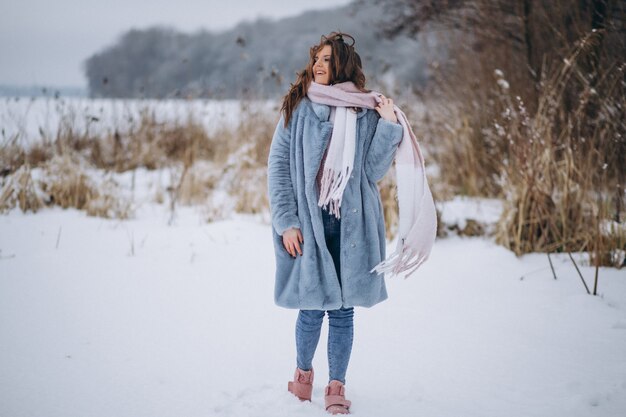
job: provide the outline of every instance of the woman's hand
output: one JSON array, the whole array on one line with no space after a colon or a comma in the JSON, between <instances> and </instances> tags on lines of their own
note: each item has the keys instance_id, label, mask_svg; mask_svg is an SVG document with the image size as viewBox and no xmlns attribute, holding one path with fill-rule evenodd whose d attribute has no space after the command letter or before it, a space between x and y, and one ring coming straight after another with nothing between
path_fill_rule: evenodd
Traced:
<instances>
[{"instance_id":1,"label":"woman's hand","mask_svg":"<svg viewBox=\"0 0 626 417\"><path fill-rule=\"evenodd\" d=\"M296 257L296 252L302 256L302 250L300 244L304 243L303 242L303 238L300 229L296 228L291 228L284 232L282 236L283 244L286 250L292 257Z\"/></svg>"},{"instance_id":2,"label":"woman's hand","mask_svg":"<svg viewBox=\"0 0 626 417\"><path fill-rule=\"evenodd\" d=\"M381 94L382 102L377 105L375 109L380 115L384 119L392 122L397 123L397 118L395 113L394 108L393 100L387 98Z\"/></svg>"}]
</instances>

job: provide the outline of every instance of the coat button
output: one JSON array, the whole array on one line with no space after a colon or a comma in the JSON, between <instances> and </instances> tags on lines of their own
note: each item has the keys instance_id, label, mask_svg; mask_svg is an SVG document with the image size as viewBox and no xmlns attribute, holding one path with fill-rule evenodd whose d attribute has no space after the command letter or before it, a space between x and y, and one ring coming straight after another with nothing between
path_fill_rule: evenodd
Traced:
<instances>
[{"instance_id":1,"label":"coat button","mask_svg":"<svg viewBox=\"0 0 626 417\"><path fill-rule=\"evenodd\" d=\"M356 246L355 242L354 244L353 242L351 245L352 248L355 248Z\"/></svg>"},{"instance_id":2,"label":"coat button","mask_svg":"<svg viewBox=\"0 0 626 417\"><path fill-rule=\"evenodd\" d=\"M353 213L357 213L359 211L355 208L353 208L352 211Z\"/></svg>"}]
</instances>

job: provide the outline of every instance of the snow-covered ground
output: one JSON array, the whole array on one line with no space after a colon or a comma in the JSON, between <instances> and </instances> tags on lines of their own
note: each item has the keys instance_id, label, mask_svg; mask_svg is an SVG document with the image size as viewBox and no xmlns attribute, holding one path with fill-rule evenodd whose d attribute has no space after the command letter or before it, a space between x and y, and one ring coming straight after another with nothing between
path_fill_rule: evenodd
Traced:
<instances>
[{"instance_id":1,"label":"snow-covered ground","mask_svg":"<svg viewBox=\"0 0 626 417\"><path fill-rule=\"evenodd\" d=\"M33 215L14 211L0 217L0 417L68 417L323 416L323 389L327 381L326 322L314 363L317 378L311 403L301 403L285 390L295 367L294 325L297 312L273 305L274 258L269 224L262 217L240 216L207 225L196 208L179 208L175 224L167 226L169 215L165 207L147 202L138 209L135 219L125 221L96 219L74 210L47 209ZM370 309L355 309L355 342L347 378L347 396L353 403L353 415L364 417L422 416L435 417L620 417L626 415L626 272L613 269L600 269L599 296L588 296L568 256L553 256L558 279L554 281L545 255L529 255L519 258L486 238L451 237L438 240L428 261L411 279L387 278L390 299ZM593 268L582 266L581 271L592 286Z\"/></svg>"},{"instance_id":2,"label":"snow-covered ground","mask_svg":"<svg viewBox=\"0 0 626 417\"><path fill-rule=\"evenodd\" d=\"M148 171L140 169L120 174L86 170L97 185L104 177L114 179L118 196L136 208L133 219L122 221L89 217L77 210L46 209L35 214L24 214L16 210L0 215L0 417L280 417L325 415L322 392L327 381L326 322L314 363L317 379L311 403L301 403L285 390L295 367L294 323L298 311L279 308L273 304L274 256L267 213L257 216L230 215L234 205L219 185L203 207L177 207L173 225L167 199L162 206L154 202L173 181L171 170ZM364 417L588 417L622 417L626 415L626 272L604 268L600 270L599 296L588 296L568 256L553 256L558 280L554 280L545 254L517 257L488 238L464 238L452 236L438 240L428 261L411 279L387 278L390 299L370 309L355 309L355 343L347 378L347 396L353 403L352 414ZM53 136L63 122L95 134L136 126L142 111L150 111L158 122L181 122L191 115L208 131L237 124L241 103L234 101L173 100L7 99L0 100L1 143L27 144ZM448 230L464 230L470 218L491 230L502 209L501 201L458 197L437 205ZM585 265L586 254L575 256L591 288L594 270ZM207 212L230 219L206 224ZM251 104L275 112L274 102ZM34 179L44 174L34 168Z\"/></svg>"}]
</instances>

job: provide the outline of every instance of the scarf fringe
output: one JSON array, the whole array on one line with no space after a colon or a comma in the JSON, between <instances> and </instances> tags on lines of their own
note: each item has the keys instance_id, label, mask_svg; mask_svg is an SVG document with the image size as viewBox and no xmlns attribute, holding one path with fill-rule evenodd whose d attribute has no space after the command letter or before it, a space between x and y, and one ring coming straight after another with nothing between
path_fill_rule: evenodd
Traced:
<instances>
[{"instance_id":1,"label":"scarf fringe","mask_svg":"<svg viewBox=\"0 0 626 417\"><path fill-rule=\"evenodd\" d=\"M419 267L424 262L428 259L428 255L420 254L418 250L411 249L407 246L404 245L395 251L384 260L369 271L378 273L376 274L386 273L390 273L394 275L404 274L405 279L414 273Z\"/></svg>"},{"instance_id":2,"label":"scarf fringe","mask_svg":"<svg viewBox=\"0 0 626 417\"><path fill-rule=\"evenodd\" d=\"M344 172L336 172L331 168L326 168L323 172L320 187L320 196L318 202L318 206L328 210L339 219L340 217L340 209L343 193L346 187L351 173L349 168Z\"/></svg>"}]
</instances>

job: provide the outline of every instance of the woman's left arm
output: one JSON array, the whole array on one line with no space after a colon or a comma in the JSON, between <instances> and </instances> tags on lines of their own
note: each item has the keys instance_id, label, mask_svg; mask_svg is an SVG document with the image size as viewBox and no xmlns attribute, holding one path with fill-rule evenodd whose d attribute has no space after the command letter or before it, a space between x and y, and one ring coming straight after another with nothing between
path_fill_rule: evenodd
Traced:
<instances>
[{"instance_id":1,"label":"woman's left arm","mask_svg":"<svg viewBox=\"0 0 626 417\"><path fill-rule=\"evenodd\" d=\"M398 145L402 139L403 131L402 127L398 122L393 107L393 101L382 96L383 101L375 109L381 116L378 121L377 126L370 145L365 156L365 171L369 180L373 182L377 182L381 180L389 169L393 161Z\"/></svg>"}]
</instances>

